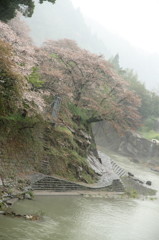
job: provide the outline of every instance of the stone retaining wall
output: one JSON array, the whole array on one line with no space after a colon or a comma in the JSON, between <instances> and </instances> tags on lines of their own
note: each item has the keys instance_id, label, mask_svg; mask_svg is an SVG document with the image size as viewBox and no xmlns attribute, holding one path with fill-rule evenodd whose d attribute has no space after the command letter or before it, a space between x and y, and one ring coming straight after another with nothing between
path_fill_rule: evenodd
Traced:
<instances>
[{"instance_id":1,"label":"stone retaining wall","mask_svg":"<svg viewBox=\"0 0 159 240\"><path fill-rule=\"evenodd\" d=\"M57 192L76 191L97 191L122 192L124 191L124 188L122 184L119 179L113 180L112 184L108 186L105 186L101 187L97 185L89 185L72 182L65 180L45 175L41 177L41 179L36 180L32 181L32 189L35 190L48 190Z\"/></svg>"},{"instance_id":2,"label":"stone retaining wall","mask_svg":"<svg viewBox=\"0 0 159 240\"><path fill-rule=\"evenodd\" d=\"M135 181L134 179L130 177L124 176L123 178L122 176L122 181L124 184L126 192L131 193L136 192L136 194L141 195L146 195L144 196L150 195L148 196L153 195L157 194L156 193L156 190L149 188L140 183Z\"/></svg>"}]
</instances>

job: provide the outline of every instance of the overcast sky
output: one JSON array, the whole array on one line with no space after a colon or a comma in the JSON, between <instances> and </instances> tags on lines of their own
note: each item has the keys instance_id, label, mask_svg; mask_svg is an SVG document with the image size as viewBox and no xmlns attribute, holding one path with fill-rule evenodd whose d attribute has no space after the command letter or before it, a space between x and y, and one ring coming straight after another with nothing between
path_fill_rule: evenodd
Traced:
<instances>
[{"instance_id":1,"label":"overcast sky","mask_svg":"<svg viewBox=\"0 0 159 240\"><path fill-rule=\"evenodd\" d=\"M105 28L114 33L119 35L130 42L134 46L141 48L150 53L159 53L159 0L97 0L71 0L75 7L79 7L84 16L88 17L92 19L105 26Z\"/></svg>"}]
</instances>

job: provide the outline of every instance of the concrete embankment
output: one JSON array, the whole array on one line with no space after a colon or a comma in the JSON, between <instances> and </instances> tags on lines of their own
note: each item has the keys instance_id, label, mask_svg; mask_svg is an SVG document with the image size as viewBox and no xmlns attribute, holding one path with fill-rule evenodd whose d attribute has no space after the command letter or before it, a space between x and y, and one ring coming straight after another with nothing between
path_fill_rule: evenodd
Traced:
<instances>
[{"instance_id":1,"label":"concrete embankment","mask_svg":"<svg viewBox=\"0 0 159 240\"><path fill-rule=\"evenodd\" d=\"M144 182L137 178L132 174L126 171L122 168L113 160L105 154L100 153L99 155L101 158L101 163L92 157L89 160L90 165L99 176L99 181L95 184L91 184L77 183L69 181L65 179L59 178L54 176L50 176L42 174L33 175L31 182L32 188L35 192L35 194L45 195L49 194L54 195L82 195L87 193L85 192L94 192L94 194L102 192L107 193L112 192L116 193L131 192L135 192L139 195L155 195L156 191L150 188L148 188Z\"/></svg>"},{"instance_id":2,"label":"concrete embankment","mask_svg":"<svg viewBox=\"0 0 159 240\"><path fill-rule=\"evenodd\" d=\"M126 192L133 193L131 192L136 192L136 194L147 196L155 195L156 194L156 190L149 188L143 184L138 182L138 179L135 179L130 177L124 176L123 178L122 176L122 181L125 187Z\"/></svg>"},{"instance_id":3,"label":"concrete embankment","mask_svg":"<svg viewBox=\"0 0 159 240\"><path fill-rule=\"evenodd\" d=\"M34 180L32 180L32 189L35 190L59 192L68 192L87 191L96 191L119 192L124 192L124 188L120 180L119 179L113 180L110 185L106 185L92 184L93 185L87 184L77 183L69 181L55 177L45 175L37 176L34 176Z\"/></svg>"}]
</instances>

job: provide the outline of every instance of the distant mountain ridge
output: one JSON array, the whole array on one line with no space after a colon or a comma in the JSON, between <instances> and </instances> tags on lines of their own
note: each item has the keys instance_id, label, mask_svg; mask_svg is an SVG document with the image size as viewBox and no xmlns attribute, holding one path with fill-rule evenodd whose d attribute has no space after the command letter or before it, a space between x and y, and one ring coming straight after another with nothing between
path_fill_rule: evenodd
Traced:
<instances>
[{"instance_id":1,"label":"distant mountain ridge","mask_svg":"<svg viewBox=\"0 0 159 240\"><path fill-rule=\"evenodd\" d=\"M147 88L151 90L156 90L157 86L159 92L159 54L150 54L140 49L133 46L125 40L114 34L110 32L102 26L91 20L87 19L86 20L86 21L88 25L92 30L93 34L96 34L99 39L105 44L110 51L113 56L117 53L118 53L120 57L120 63L121 67L126 68L132 68L138 75L139 79L141 82L145 82Z\"/></svg>"},{"instance_id":2,"label":"distant mountain ridge","mask_svg":"<svg viewBox=\"0 0 159 240\"><path fill-rule=\"evenodd\" d=\"M70 0L58 0L55 5L51 5L51 3L45 2L42 7L36 0L36 6L34 14L32 18L25 19L31 29L31 35L35 43L39 46L43 42L48 39L52 39L56 40L66 38L76 40L79 46L97 54L102 54L108 59L117 53L119 54L120 58L120 63L121 67L126 68L132 68L138 74L140 82L145 82L147 88L151 90L157 90L159 85L158 81L159 75L159 54L148 54L143 51L132 46L126 41L122 39L118 36L114 35L108 31L100 25L92 21L85 19L79 9L75 9L72 4Z\"/></svg>"}]
</instances>

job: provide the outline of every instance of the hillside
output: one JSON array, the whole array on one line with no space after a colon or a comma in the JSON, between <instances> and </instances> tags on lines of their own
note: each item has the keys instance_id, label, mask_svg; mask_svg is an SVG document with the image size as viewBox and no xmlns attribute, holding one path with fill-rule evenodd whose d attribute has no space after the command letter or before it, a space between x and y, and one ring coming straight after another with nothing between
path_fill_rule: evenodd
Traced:
<instances>
[{"instance_id":1,"label":"hillside","mask_svg":"<svg viewBox=\"0 0 159 240\"><path fill-rule=\"evenodd\" d=\"M1 150L1 178L13 177L19 174L24 174L36 172L59 175L70 179L87 182L91 182L95 181L97 176L94 171L90 168L87 160L89 155L93 155L98 158L96 148L91 129L91 123L100 121L104 119L108 121L121 133L125 127L127 129L135 128L139 125L140 119L140 115L138 111L140 100L136 94L128 89L127 83L107 61L102 57L91 53L79 47L74 41L66 39L58 41L46 41L40 49L33 45L26 32L27 26L18 18L9 24L0 22L0 35L1 39L0 46L1 55L0 60L1 73L0 84L0 105L1 136L0 140ZM19 27L17 33L16 23Z\"/></svg>"}]
</instances>

